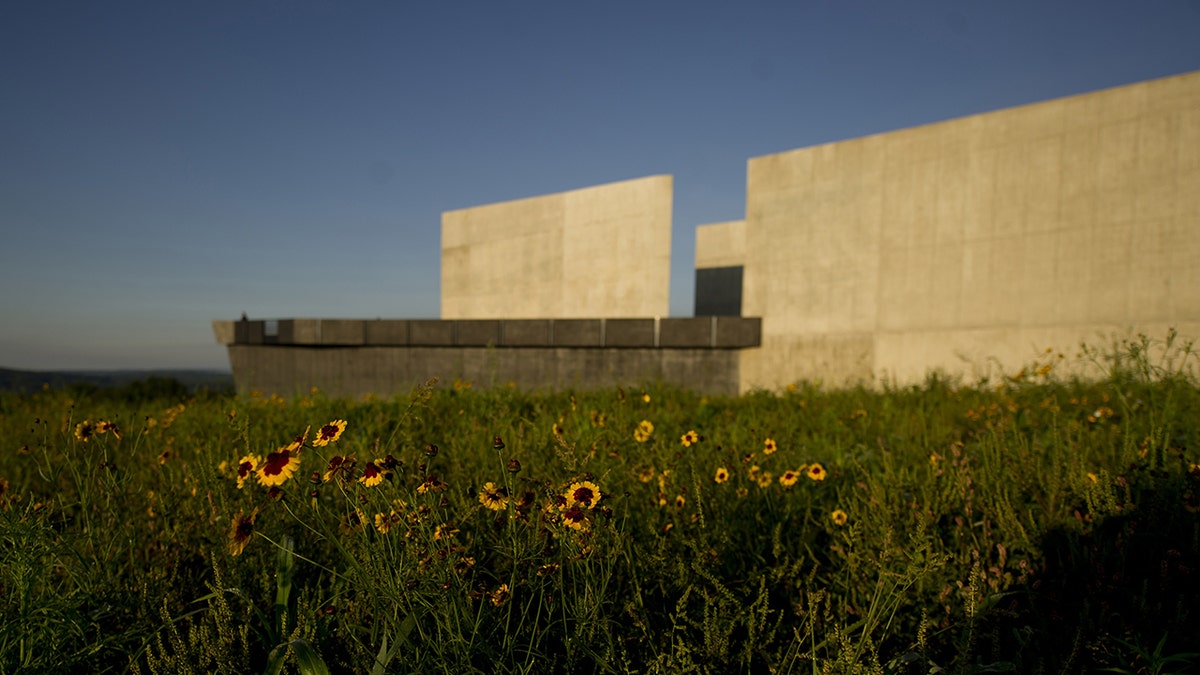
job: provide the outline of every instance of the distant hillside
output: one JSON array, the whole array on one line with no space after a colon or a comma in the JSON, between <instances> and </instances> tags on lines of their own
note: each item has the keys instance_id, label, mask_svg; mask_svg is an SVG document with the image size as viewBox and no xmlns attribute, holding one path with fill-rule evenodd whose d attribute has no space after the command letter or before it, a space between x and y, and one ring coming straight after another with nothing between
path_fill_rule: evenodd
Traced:
<instances>
[{"instance_id":1,"label":"distant hillside","mask_svg":"<svg viewBox=\"0 0 1200 675\"><path fill-rule=\"evenodd\" d=\"M190 391L205 388L213 391L232 389L234 384L232 374L227 372L211 370L123 370L101 371L32 371L0 368L0 392L26 393L39 390L46 386L56 389L77 385L111 388L125 387L135 383L163 380L175 381Z\"/></svg>"}]
</instances>

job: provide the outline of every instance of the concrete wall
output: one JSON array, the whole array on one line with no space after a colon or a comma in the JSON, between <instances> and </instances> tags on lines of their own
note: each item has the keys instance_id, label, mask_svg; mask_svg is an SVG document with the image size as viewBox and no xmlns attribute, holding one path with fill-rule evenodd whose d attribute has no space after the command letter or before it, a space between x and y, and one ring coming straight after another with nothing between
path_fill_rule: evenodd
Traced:
<instances>
[{"instance_id":1,"label":"concrete wall","mask_svg":"<svg viewBox=\"0 0 1200 675\"><path fill-rule=\"evenodd\" d=\"M490 318L652 317L668 315L673 178L662 175L448 212L442 218L441 318L445 319Z\"/></svg>"},{"instance_id":2,"label":"concrete wall","mask_svg":"<svg viewBox=\"0 0 1200 675\"><path fill-rule=\"evenodd\" d=\"M237 387L243 394L254 390L288 396L307 393L313 385L333 396L390 395L408 393L413 387L437 376L442 386L461 379L481 388L512 385L528 390L591 389L617 385L634 386L663 382L713 394L737 394L739 385L738 350L633 348L544 348L502 349L475 347L408 347L366 346L333 348L232 344L228 348Z\"/></svg>"},{"instance_id":3,"label":"concrete wall","mask_svg":"<svg viewBox=\"0 0 1200 675\"><path fill-rule=\"evenodd\" d=\"M745 264L746 250L746 221L741 220L701 225L696 228L695 264L696 269L741 266Z\"/></svg>"},{"instance_id":4,"label":"concrete wall","mask_svg":"<svg viewBox=\"0 0 1200 675\"><path fill-rule=\"evenodd\" d=\"M214 321L213 326L217 341L227 344L237 389L287 395L306 393L313 385L332 395L402 394L435 376L445 385L461 378L482 387L514 385L526 389L592 388L665 382L713 394L736 394L740 383L738 350L759 344L761 323L756 319L735 317L696 317L692 318L479 320L338 320L304 319ZM272 324L277 327L274 336L268 328Z\"/></svg>"},{"instance_id":5,"label":"concrete wall","mask_svg":"<svg viewBox=\"0 0 1200 675\"><path fill-rule=\"evenodd\" d=\"M743 314L762 317L763 348L742 353L742 388L776 387L801 378L837 384L885 379L903 383L920 380L931 369L976 375L995 367L1015 369L1048 347L1069 351L1081 342L1137 331L1161 338L1172 325L1188 338L1200 336L1200 151L1200 71L936 124L750 159L748 169Z\"/></svg>"}]
</instances>

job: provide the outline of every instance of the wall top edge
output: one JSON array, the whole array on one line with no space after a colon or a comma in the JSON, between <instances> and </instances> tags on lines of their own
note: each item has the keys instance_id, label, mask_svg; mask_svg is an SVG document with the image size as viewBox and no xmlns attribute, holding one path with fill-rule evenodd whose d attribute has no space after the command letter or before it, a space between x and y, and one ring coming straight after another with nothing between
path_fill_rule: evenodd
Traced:
<instances>
[{"instance_id":1,"label":"wall top edge","mask_svg":"<svg viewBox=\"0 0 1200 675\"><path fill-rule=\"evenodd\" d=\"M554 198L606 189L643 182L667 181L673 183L673 174L653 174L634 178L614 181L556 192L540 194L506 200L475 205L454 209L450 209L442 212L443 219L449 216L475 210L504 205L509 205L537 200Z\"/></svg>"},{"instance_id":2,"label":"wall top edge","mask_svg":"<svg viewBox=\"0 0 1200 675\"><path fill-rule=\"evenodd\" d=\"M1090 90L1048 99L991 109L904 127L898 127L846 138L842 138L750 157L747 161L748 165L758 161L814 149L837 145L850 141L861 141L902 132L951 124L964 120L998 115L1014 111L1056 104L1065 101L1106 94L1117 91L1158 85L1171 80L1185 81L1191 79L1200 80L1200 69L1146 80L1140 80L1110 87Z\"/></svg>"},{"instance_id":3,"label":"wall top edge","mask_svg":"<svg viewBox=\"0 0 1200 675\"><path fill-rule=\"evenodd\" d=\"M322 347L339 346L415 346L479 347L660 348L732 349L761 346L761 317L701 316L696 317L560 318L520 319L277 319L245 319L237 321L214 321L214 332L219 343L230 345L266 345Z\"/></svg>"}]
</instances>

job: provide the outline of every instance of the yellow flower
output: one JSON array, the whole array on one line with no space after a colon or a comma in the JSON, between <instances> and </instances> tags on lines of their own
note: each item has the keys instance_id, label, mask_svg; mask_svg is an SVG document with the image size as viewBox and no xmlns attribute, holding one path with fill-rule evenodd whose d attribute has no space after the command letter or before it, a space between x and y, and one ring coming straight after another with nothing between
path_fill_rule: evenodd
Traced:
<instances>
[{"instance_id":1,"label":"yellow flower","mask_svg":"<svg viewBox=\"0 0 1200 675\"><path fill-rule=\"evenodd\" d=\"M797 471L791 470L787 470L780 476L779 481L784 487L791 487L796 483L800 475Z\"/></svg>"},{"instance_id":2,"label":"yellow flower","mask_svg":"<svg viewBox=\"0 0 1200 675\"><path fill-rule=\"evenodd\" d=\"M119 440L122 438L122 433L116 424L110 421L104 420L100 420L96 422L95 430L97 434L104 434L111 431L115 437Z\"/></svg>"},{"instance_id":3,"label":"yellow flower","mask_svg":"<svg viewBox=\"0 0 1200 675\"><path fill-rule=\"evenodd\" d=\"M376 460L368 462L364 465L363 474L358 480L366 487L375 487L382 483L385 477L388 472L380 466L381 460Z\"/></svg>"},{"instance_id":4,"label":"yellow flower","mask_svg":"<svg viewBox=\"0 0 1200 675\"><path fill-rule=\"evenodd\" d=\"M1088 474L1087 472L1087 478L1094 484L1098 482L1098 476L1094 473L1089 472Z\"/></svg>"},{"instance_id":5,"label":"yellow flower","mask_svg":"<svg viewBox=\"0 0 1200 675\"><path fill-rule=\"evenodd\" d=\"M651 398L649 394L648 393L644 393L642 398L643 402L647 404L651 402Z\"/></svg>"},{"instance_id":6,"label":"yellow flower","mask_svg":"<svg viewBox=\"0 0 1200 675\"><path fill-rule=\"evenodd\" d=\"M328 469L323 476L323 482L330 482L336 478L344 482L353 480L354 468L356 464L356 458L352 456L344 456L336 455L330 458Z\"/></svg>"},{"instance_id":7,"label":"yellow flower","mask_svg":"<svg viewBox=\"0 0 1200 675\"><path fill-rule=\"evenodd\" d=\"M767 438L764 442L764 448L763 452L766 456L775 452L777 448L775 441L771 438Z\"/></svg>"},{"instance_id":8,"label":"yellow flower","mask_svg":"<svg viewBox=\"0 0 1200 675\"><path fill-rule=\"evenodd\" d=\"M81 441L86 442L95 434L96 429L89 420L84 420L76 425L74 433L76 438Z\"/></svg>"},{"instance_id":9,"label":"yellow flower","mask_svg":"<svg viewBox=\"0 0 1200 675\"><path fill-rule=\"evenodd\" d=\"M562 515L562 522L573 529L580 531L588 531L590 524L586 511L577 504L568 508Z\"/></svg>"},{"instance_id":10,"label":"yellow flower","mask_svg":"<svg viewBox=\"0 0 1200 675\"><path fill-rule=\"evenodd\" d=\"M493 605L498 607L504 604L508 600L511 595L508 584L503 584L488 595L490 601Z\"/></svg>"},{"instance_id":11,"label":"yellow flower","mask_svg":"<svg viewBox=\"0 0 1200 675\"><path fill-rule=\"evenodd\" d=\"M586 508L594 508L602 496L598 487L590 481L572 483L563 496L567 499L567 506L579 504Z\"/></svg>"},{"instance_id":12,"label":"yellow flower","mask_svg":"<svg viewBox=\"0 0 1200 675\"><path fill-rule=\"evenodd\" d=\"M848 516L843 510L838 509L831 512L831 518L836 526L840 526L838 527L845 525L848 520Z\"/></svg>"},{"instance_id":13,"label":"yellow flower","mask_svg":"<svg viewBox=\"0 0 1200 675\"><path fill-rule=\"evenodd\" d=\"M312 443L313 447L321 447L338 440L346 428L348 422L339 419L331 422L323 426L318 430L317 434Z\"/></svg>"},{"instance_id":14,"label":"yellow flower","mask_svg":"<svg viewBox=\"0 0 1200 675\"><path fill-rule=\"evenodd\" d=\"M821 481L825 479L827 472L820 463L813 463L807 470L807 474L809 478L815 481Z\"/></svg>"},{"instance_id":15,"label":"yellow flower","mask_svg":"<svg viewBox=\"0 0 1200 675\"><path fill-rule=\"evenodd\" d=\"M699 435L694 430L690 430L682 436L681 439L682 444L686 447L690 447L694 443L698 443L700 439Z\"/></svg>"},{"instance_id":16,"label":"yellow flower","mask_svg":"<svg viewBox=\"0 0 1200 675\"><path fill-rule=\"evenodd\" d=\"M686 498L682 495L677 495L674 503L676 508L680 509L684 507L686 503Z\"/></svg>"},{"instance_id":17,"label":"yellow flower","mask_svg":"<svg viewBox=\"0 0 1200 675\"><path fill-rule=\"evenodd\" d=\"M293 450L288 446L268 454L262 464L257 469L257 478L259 483L264 486L271 487L280 485L292 477L299 466L300 460L297 452Z\"/></svg>"},{"instance_id":18,"label":"yellow flower","mask_svg":"<svg viewBox=\"0 0 1200 675\"><path fill-rule=\"evenodd\" d=\"M446 490L447 484L435 476L430 475L425 478L421 484L417 488L417 493L422 494Z\"/></svg>"},{"instance_id":19,"label":"yellow flower","mask_svg":"<svg viewBox=\"0 0 1200 675\"><path fill-rule=\"evenodd\" d=\"M765 471L758 474L757 482L760 488L766 488L770 486L773 481L773 474L770 472L765 472Z\"/></svg>"},{"instance_id":20,"label":"yellow flower","mask_svg":"<svg viewBox=\"0 0 1200 675\"><path fill-rule=\"evenodd\" d=\"M506 509L508 499L506 488L502 486L497 488L493 482L486 482L483 487L478 496L479 503L491 510L498 511Z\"/></svg>"},{"instance_id":21,"label":"yellow flower","mask_svg":"<svg viewBox=\"0 0 1200 675\"><path fill-rule=\"evenodd\" d=\"M255 474L262 461L258 455L250 454L245 456L239 461L237 475L237 486L239 489L243 488L245 482L251 475Z\"/></svg>"},{"instance_id":22,"label":"yellow flower","mask_svg":"<svg viewBox=\"0 0 1200 675\"><path fill-rule=\"evenodd\" d=\"M381 533L388 533L394 526L400 522L400 517L393 509L389 514L377 513L374 519L375 529Z\"/></svg>"},{"instance_id":23,"label":"yellow flower","mask_svg":"<svg viewBox=\"0 0 1200 675\"><path fill-rule=\"evenodd\" d=\"M285 447L289 450L296 452L303 448L304 445L311 427L307 427L304 433L295 437L291 443Z\"/></svg>"},{"instance_id":24,"label":"yellow flower","mask_svg":"<svg viewBox=\"0 0 1200 675\"><path fill-rule=\"evenodd\" d=\"M634 435L636 442L644 443L649 440L650 437L654 430L653 424L647 420L642 420L635 430Z\"/></svg>"},{"instance_id":25,"label":"yellow flower","mask_svg":"<svg viewBox=\"0 0 1200 675\"><path fill-rule=\"evenodd\" d=\"M721 484L726 482L729 478L729 471L723 467L719 467L716 471L714 478L714 482Z\"/></svg>"},{"instance_id":26,"label":"yellow flower","mask_svg":"<svg viewBox=\"0 0 1200 675\"><path fill-rule=\"evenodd\" d=\"M254 530L254 521L260 509L256 508L248 517L242 512L232 519L228 539L228 550L232 556L237 556L242 553L252 537Z\"/></svg>"}]
</instances>

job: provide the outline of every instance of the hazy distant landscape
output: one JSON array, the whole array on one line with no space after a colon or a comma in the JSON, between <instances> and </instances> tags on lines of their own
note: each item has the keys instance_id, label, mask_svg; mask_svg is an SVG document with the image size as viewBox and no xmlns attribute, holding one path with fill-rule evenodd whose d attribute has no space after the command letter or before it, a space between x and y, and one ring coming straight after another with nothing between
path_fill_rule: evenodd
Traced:
<instances>
[{"instance_id":1,"label":"hazy distant landscape","mask_svg":"<svg viewBox=\"0 0 1200 675\"><path fill-rule=\"evenodd\" d=\"M0 392L13 393L29 393L46 387L60 389L75 385L109 388L123 387L139 382L144 383L154 380L174 380L190 391L205 388L211 390L233 389L233 376L229 371L184 369L110 370L58 371L37 371L0 368Z\"/></svg>"}]
</instances>

